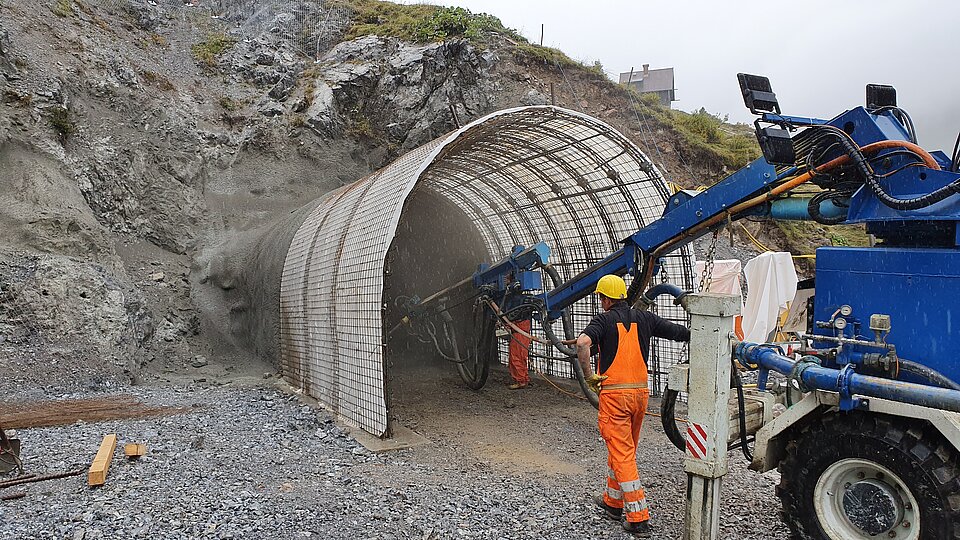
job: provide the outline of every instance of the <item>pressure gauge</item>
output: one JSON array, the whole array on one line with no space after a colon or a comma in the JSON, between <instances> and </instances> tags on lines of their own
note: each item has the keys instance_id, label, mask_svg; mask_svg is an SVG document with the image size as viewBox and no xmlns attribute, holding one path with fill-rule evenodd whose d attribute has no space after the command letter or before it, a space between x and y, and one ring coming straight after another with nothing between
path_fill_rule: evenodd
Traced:
<instances>
[{"instance_id":1,"label":"pressure gauge","mask_svg":"<svg viewBox=\"0 0 960 540\"><path fill-rule=\"evenodd\" d=\"M842 305L839 310L841 315L844 317L850 316L852 313L852 307L849 305ZM841 328L843 327L839 327L837 328Z\"/></svg>"},{"instance_id":2,"label":"pressure gauge","mask_svg":"<svg viewBox=\"0 0 960 540\"><path fill-rule=\"evenodd\" d=\"M834 327L838 330L843 330L847 325L847 321L845 318L839 317L833 321L833 323ZM848 307L850 306L846 306L844 307Z\"/></svg>"}]
</instances>

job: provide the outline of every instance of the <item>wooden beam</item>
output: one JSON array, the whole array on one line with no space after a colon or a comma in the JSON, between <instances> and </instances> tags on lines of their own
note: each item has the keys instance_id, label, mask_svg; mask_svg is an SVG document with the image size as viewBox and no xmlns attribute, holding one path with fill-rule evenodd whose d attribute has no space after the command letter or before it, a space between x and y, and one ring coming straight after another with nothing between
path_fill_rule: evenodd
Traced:
<instances>
[{"instance_id":1,"label":"wooden beam","mask_svg":"<svg viewBox=\"0 0 960 540\"><path fill-rule=\"evenodd\" d=\"M762 427L763 421L763 410L764 406L763 402L750 396L745 396L745 415L747 434L752 435ZM739 407L736 397L730 399L729 408L729 437L728 442L738 442L740 438L739 411Z\"/></svg>"},{"instance_id":2,"label":"wooden beam","mask_svg":"<svg viewBox=\"0 0 960 540\"><path fill-rule=\"evenodd\" d=\"M124 455L131 459L135 459L140 457L146 454L146 446L143 444L132 443L124 444Z\"/></svg>"},{"instance_id":3,"label":"wooden beam","mask_svg":"<svg viewBox=\"0 0 960 540\"><path fill-rule=\"evenodd\" d=\"M105 436L92 463L88 473L88 486L95 486L104 485L107 473L115 451L117 443L117 434L110 434Z\"/></svg>"}]
</instances>

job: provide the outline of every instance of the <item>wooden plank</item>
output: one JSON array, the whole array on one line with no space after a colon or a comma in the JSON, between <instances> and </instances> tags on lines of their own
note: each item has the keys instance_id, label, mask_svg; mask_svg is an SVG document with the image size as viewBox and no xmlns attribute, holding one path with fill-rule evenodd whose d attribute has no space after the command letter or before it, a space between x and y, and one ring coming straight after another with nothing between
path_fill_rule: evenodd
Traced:
<instances>
[{"instance_id":1,"label":"wooden plank","mask_svg":"<svg viewBox=\"0 0 960 540\"><path fill-rule=\"evenodd\" d=\"M752 436L762 426L763 418L763 403L757 399L745 395L745 415L747 434ZM739 406L736 397L732 397L728 405L729 419L729 437L728 442L734 442L739 441L740 436L739 421Z\"/></svg>"},{"instance_id":2,"label":"wooden plank","mask_svg":"<svg viewBox=\"0 0 960 540\"><path fill-rule=\"evenodd\" d=\"M124 454L129 458L133 459L138 458L146 454L146 446L143 444L132 443L124 444Z\"/></svg>"},{"instance_id":3,"label":"wooden plank","mask_svg":"<svg viewBox=\"0 0 960 540\"><path fill-rule=\"evenodd\" d=\"M88 486L95 486L104 485L107 473L115 451L117 443L117 434L107 434L104 438L92 463L88 473Z\"/></svg>"}]
</instances>

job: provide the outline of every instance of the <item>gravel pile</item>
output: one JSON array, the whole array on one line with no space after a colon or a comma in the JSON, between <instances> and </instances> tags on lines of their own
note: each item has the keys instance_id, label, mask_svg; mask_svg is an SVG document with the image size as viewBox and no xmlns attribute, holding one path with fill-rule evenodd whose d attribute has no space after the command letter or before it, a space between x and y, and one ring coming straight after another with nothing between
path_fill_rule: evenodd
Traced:
<instances>
[{"instance_id":1,"label":"gravel pile","mask_svg":"<svg viewBox=\"0 0 960 540\"><path fill-rule=\"evenodd\" d=\"M149 405L191 406L191 413L157 419L120 421L20 431L27 473L45 474L88 467L104 434L117 432L120 442L105 486L88 489L82 476L5 489L0 494L26 491L24 499L0 502L0 538L29 539L162 538L166 539L287 538L439 539L444 538L626 538L615 524L601 518L588 499L600 487L605 466L604 448L596 433L594 409L537 381L532 389L513 393L502 388L504 373L496 372L485 390L475 393L457 386L454 374L393 381L398 422L413 427L434 442L407 450L372 455L327 414L272 386L196 385L128 389ZM747 472L735 455L726 481L722 538L769 538L786 537L775 518L774 478ZM661 538L679 538L683 512L682 456L666 439L654 417L645 427L641 469ZM124 442L146 443L149 452L137 462L121 457Z\"/></svg>"}]
</instances>

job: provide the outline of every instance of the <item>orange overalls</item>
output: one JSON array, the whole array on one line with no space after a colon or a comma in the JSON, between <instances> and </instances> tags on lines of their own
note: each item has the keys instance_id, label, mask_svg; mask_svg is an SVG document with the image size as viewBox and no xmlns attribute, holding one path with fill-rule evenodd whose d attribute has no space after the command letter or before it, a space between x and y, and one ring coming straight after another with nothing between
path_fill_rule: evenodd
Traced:
<instances>
[{"instance_id":1,"label":"orange overalls","mask_svg":"<svg viewBox=\"0 0 960 540\"><path fill-rule=\"evenodd\" d=\"M529 384L528 364L529 350L531 343L531 338L511 330L511 337L509 345L509 357L508 370L510 375L518 385L525 386ZM528 333L531 331L531 319L524 319L513 322L518 328Z\"/></svg>"},{"instance_id":2,"label":"orange overalls","mask_svg":"<svg viewBox=\"0 0 960 540\"><path fill-rule=\"evenodd\" d=\"M599 399L599 430L606 443L608 451L608 469L607 486L603 498L606 505L623 509L627 522L639 522L649 520L649 512L643 487L640 481L636 461L636 453L641 428L649 398L649 390L647 386L648 372L639 343L638 324L618 322L617 327L619 336L616 356L606 371L600 374L608 377L602 384Z\"/></svg>"}]
</instances>

